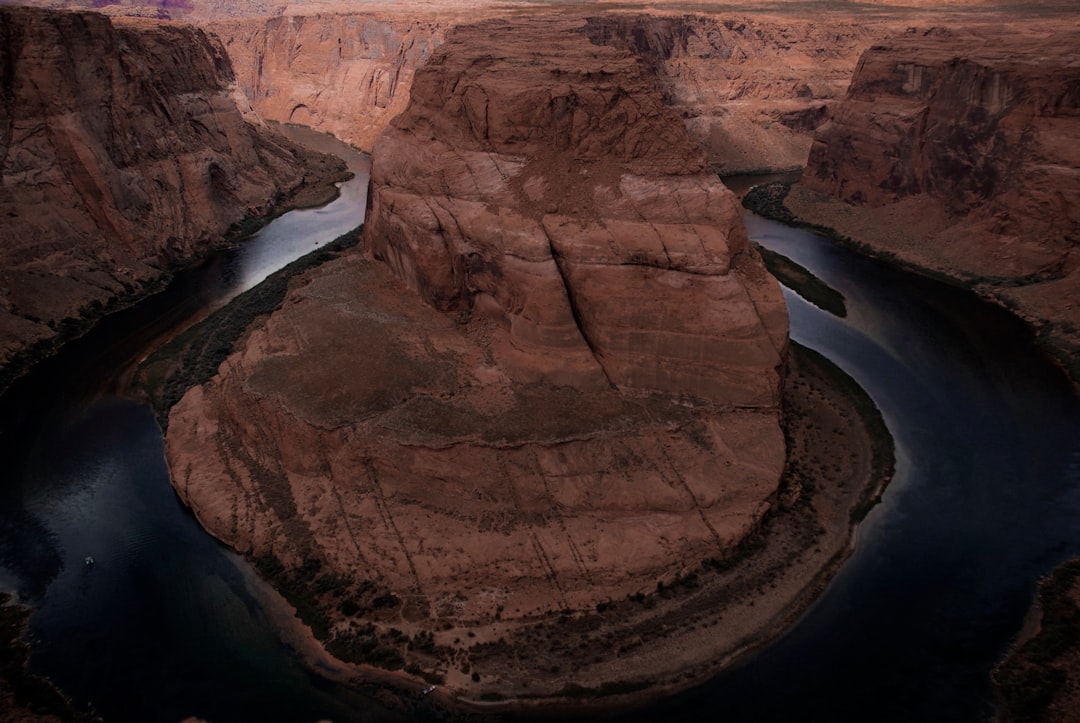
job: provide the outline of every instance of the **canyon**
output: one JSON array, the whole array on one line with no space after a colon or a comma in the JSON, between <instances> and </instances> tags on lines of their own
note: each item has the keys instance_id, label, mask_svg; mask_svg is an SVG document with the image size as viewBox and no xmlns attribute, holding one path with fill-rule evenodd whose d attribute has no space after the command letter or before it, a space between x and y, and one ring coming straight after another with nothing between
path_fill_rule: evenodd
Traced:
<instances>
[{"instance_id":1,"label":"canyon","mask_svg":"<svg viewBox=\"0 0 1080 723\"><path fill-rule=\"evenodd\" d=\"M284 139L258 118L235 85L229 60L219 43L196 28L129 19L112 20L95 13L60 13L0 6L0 41L5 49L0 64L3 101L0 111L0 302L0 365L6 385L40 355L86 327L89 320L149 292L175 267L194 260L275 210L326 199L345 170L338 160L310 152Z\"/></svg>"},{"instance_id":2,"label":"canyon","mask_svg":"<svg viewBox=\"0 0 1080 723\"><path fill-rule=\"evenodd\" d=\"M284 139L261 119L310 125L373 152L372 189L362 243L293 278L280 308L246 326L214 376L193 386L169 414L165 451L177 491L208 531L242 553L291 597L334 655L375 668L405 669L397 685L439 682L442 702L527 698L564 699L685 688L775 632L807 603L849 548L854 515L892 471L872 466L866 425L816 361L790 348L784 300L747 238L736 201L714 174L807 167L785 199L790 213L913 265L957 280L1017 311L1044 332L1066 367L1076 358L1077 71L1069 53L1080 37L1038 20L1024 33L933 27L933 14L848 10L818 22L806 8L734 17L661 4L659 11L520 16L504 7L447 2L407 13L391 4L370 12L335 4L160 6L202 26L0 7L3 59L3 225L4 369L12 374L87 320L150 290L169 272L273 211L323 198L342 167ZM835 507L792 523L810 491L793 480L790 463L828 458L810 474L822 488L850 490ZM767 532L771 559L743 556Z\"/></svg>"},{"instance_id":3,"label":"canyon","mask_svg":"<svg viewBox=\"0 0 1080 723\"><path fill-rule=\"evenodd\" d=\"M984 27L907 33L865 52L847 95L816 134L805 172L787 197L786 206L800 219L831 228L871 250L971 287L1026 319L1075 380L1080 372L1080 267L1075 250L1080 242L1080 76L1073 49L1080 45L1080 32L1075 27L1027 33Z\"/></svg>"},{"instance_id":4,"label":"canyon","mask_svg":"<svg viewBox=\"0 0 1080 723\"><path fill-rule=\"evenodd\" d=\"M727 558L773 506L786 456L780 409L781 370L787 347L787 316L778 285L749 246L735 197L706 168L705 157L629 51L592 43L579 20L533 18L458 26L415 76L408 106L375 141L364 245L294 282L280 309L250 327L245 340L209 381L191 389L169 412L166 453L177 491L211 533L252 557L301 577L305 566L344 585L345 612L333 596L318 603L330 619L329 648L355 656L363 641L396 651L392 628L439 651L435 666L460 692L518 689L496 665L482 665L478 643L644 593L695 571L702 560ZM564 683L555 675L544 684L552 694ZM683 670L655 671L661 680Z\"/></svg>"},{"instance_id":5,"label":"canyon","mask_svg":"<svg viewBox=\"0 0 1080 723\"><path fill-rule=\"evenodd\" d=\"M800 18L763 16L730 18L682 14L673 15L605 14L588 17L588 33L595 41L628 50L647 64L665 99L683 118L691 137L706 150L711 169L724 174L803 167L814 128L823 118L828 104L842 96L860 51L898 29L894 20L862 24L847 16L827 25ZM443 42L448 29L461 22L460 13L419 8L403 14L399 8L387 7L374 14L345 13L214 20L204 26L219 36L236 64L238 83L261 116L282 122L298 122L332 134L368 152L381 129L406 106L415 69ZM499 6L480 4L469 17L497 17L507 11Z\"/></svg>"}]
</instances>

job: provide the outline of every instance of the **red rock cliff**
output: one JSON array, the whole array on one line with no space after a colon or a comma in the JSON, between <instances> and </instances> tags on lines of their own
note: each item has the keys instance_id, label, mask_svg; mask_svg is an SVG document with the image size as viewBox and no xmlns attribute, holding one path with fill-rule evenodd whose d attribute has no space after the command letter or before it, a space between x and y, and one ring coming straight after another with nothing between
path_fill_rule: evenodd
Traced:
<instances>
[{"instance_id":1,"label":"red rock cliff","mask_svg":"<svg viewBox=\"0 0 1080 723\"><path fill-rule=\"evenodd\" d=\"M280 309L255 323L212 380L188 391L169 415L166 451L175 487L208 531L302 586L312 584L312 569L337 582L337 592L313 592L330 621L331 649L362 658L378 643L400 647L400 632L438 638L448 682L462 689L519 687L492 667L473 678L462 664L474 644L647 590L731 549L757 526L774 501L785 456L777 389L788 321L779 288L750 249L732 194L704 169L705 157L661 99L636 59L625 51L594 45L575 23L535 20L459 27L417 75L409 109L376 143L366 239L382 263L352 252L296 279ZM681 669L673 658L664 673Z\"/></svg>"},{"instance_id":2,"label":"red rock cliff","mask_svg":"<svg viewBox=\"0 0 1080 723\"><path fill-rule=\"evenodd\" d=\"M787 335L786 311L776 285L751 253L734 196L706 170L705 156L661 97L643 64L626 51L586 42L573 22L532 23L527 31L501 20L453 32L453 50L439 53L417 74L409 107L378 140L374 154L366 236L372 252L437 309L474 313L497 324L503 342L496 346L503 368L523 381L541 381L593 389L606 385L683 394L717 403L768 407L777 404L778 366ZM516 53L511 45L539 29L546 30L545 44L526 54Z\"/></svg>"},{"instance_id":3,"label":"red rock cliff","mask_svg":"<svg viewBox=\"0 0 1080 723\"><path fill-rule=\"evenodd\" d=\"M206 26L209 31L221 38L236 68L238 84L260 114L267 119L303 124L333 135L361 149L370 150L377 135L407 104L414 70L428 58L444 36L448 22L433 19L417 20L367 15L337 15L333 14L217 21Z\"/></svg>"},{"instance_id":4,"label":"red rock cliff","mask_svg":"<svg viewBox=\"0 0 1080 723\"><path fill-rule=\"evenodd\" d=\"M705 148L710 167L725 173L803 166L814 126L824 118L825 103L842 96L859 55L871 42L888 34L879 20L864 22L844 17L824 23L798 13L796 17L722 18L697 15L661 16L610 13L589 18L586 32L595 42L619 47L642 58L669 105L674 105L694 139ZM221 37L236 67L239 84L260 114L270 119L303 123L331 133L367 151L380 131L406 107L415 68L428 58L463 14L422 8L406 17L386 6L364 14L291 15L269 19L221 20L205 26ZM482 5L467 12L475 18L509 13L505 7Z\"/></svg>"},{"instance_id":5,"label":"red rock cliff","mask_svg":"<svg viewBox=\"0 0 1080 723\"><path fill-rule=\"evenodd\" d=\"M1080 260L1074 250L1080 239L1080 70L1075 55L1080 39L1076 32L1028 33L982 28L911 33L871 49L863 56L847 96L828 124L819 129L801 185L788 202L797 212L915 264L949 274L1014 308L1052 335L1064 360L1080 351ZM826 197L842 202L842 207L822 205Z\"/></svg>"},{"instance_id":6,"label":"red rock cliff","mask_svg":"<svg viewBox=\"0 0 1080 723\"><path fill-rule=\"evenodd\" d=\"M220 45L195 28L149 21L111 20L99 14L43 11L0 6L0 218L0 366L31 345L54 337L60 321L94 313L120 297L139 293L175 263L205 253L235 222L265 214L307 180L338 172L337 161L302 150L265 126L234 87L231 66Z\"/></svg>"}]
</instances>

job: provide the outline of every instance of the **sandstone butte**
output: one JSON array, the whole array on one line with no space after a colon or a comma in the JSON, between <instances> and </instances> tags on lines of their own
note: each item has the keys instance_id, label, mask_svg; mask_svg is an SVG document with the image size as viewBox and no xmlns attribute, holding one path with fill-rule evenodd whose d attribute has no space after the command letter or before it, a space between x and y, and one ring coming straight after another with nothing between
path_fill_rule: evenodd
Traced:
<instances>
[{"instance_id":1,"label":"sandstone butte","mask_svg":"<svg viewBox=\"0 0 1080 723\"><path fill-rule=\"evenodd\" d=\"M190 389L169 413L166 453L176 489L205 527L279 580L322 580L321 606L330 650L348 656L397 655L405 638L414 652L439 648L442 670L457 691L520 690L496 667L470 678L468 658L516 627L558 620L670 584L708 559L727 558L773 504L786 454L780 422L780 368L787 348L787 313L778 285L749 246L737 201L716 177L638 59L623 49L593 43L582 20L494 21L456 28L416 75L409 105L375 143L364 254L352 251L295 281L280 310L251 325L246 338L210 381ZM681 672L679 655L652 664L661 678Z\"/></svg>"},{"instance_id":2,"label":"sandstone butte","mask_svg":"<svg viewBox=\"0 0 1080 723\"><path fill-rule=\"evenodd\" d=\"M787 197L787 205L799 218L834 229L876 252L957 280L1027 319L1075 379L1080 379L1080 168L1080 31L1075 20L1049 32L993 27L912 32L869 49L860 62L845 100L835 108L831 120L818 130L802 180Z\"/></svg>"},{"instance_id":3,"label":"sandstone butte","mask_svg":"<svg viewBox=\"0 0 1080 723\"><path fill-rule=\"evenodd\" d=\"M120 302L146 293L175 265L201 257L237 223L271 213L312 183L336 180L345 170L338 160L299 148L263 124L235 85L230 63L220 43L194 27L127 19L112 20L98 13L68 13L0 5L0 219L0 382L6 384L37 356Z\"/></svg>"}]
</instances>

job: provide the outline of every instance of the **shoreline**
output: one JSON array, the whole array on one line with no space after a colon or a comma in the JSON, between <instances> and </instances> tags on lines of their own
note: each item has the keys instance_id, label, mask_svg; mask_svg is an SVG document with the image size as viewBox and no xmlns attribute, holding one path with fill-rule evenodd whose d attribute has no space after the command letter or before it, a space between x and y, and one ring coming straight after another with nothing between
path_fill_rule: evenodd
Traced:
<instances>
[{"instance_id":1,"label":"shoreline","mask_svg":"<svg viewBox=\"0 0 1080 723\"><path fill-rule=\"evenodd\" d=\"M818 222L820 218L831 213L835 219L837 209L853 209L848 204L830 199L819 198L812 192L802 188L796 179L789 181L772 181L749 189L743 199L744 207L760 216L822 235L853 251L903 270L968 292L1017 318L1029 328L1039 349L1062 370L1074 387L1080 389L1080 358L1076 344L1068 335L1056 332L1055 328L1068 331L1067 324L1050 318L1044 318L1003 294L1010 289L1024 286L1031 279L1018 279L1013 286L1001 281L996 283L959 269L931 265L931 259L921 260L903 255L897 249L878 242L874 228L841 229ZM798 188L798 201L794 202L789 194ZM922 229L914 228L911 233L917 235ZM927 222L932 226L941 220ZM807 214L813 214L815 218L807 218Z\"/></svg>"},{"instance_id":2,"label":"shoreline","mask_svg":"<svg viewBox=\"0 0 1080 723\"><path fill-rule=\"evenodd\" d=\"M40 363L62 351L65 346L88 333L105 318L124 311L165 290L179 272L198 266L215 253L238 247L248 238L280 216L290 211L322 206L335 200L340 192L338 184L351 178L352 174L342 163L337 172L309 183L302 183L278 199L266 215L247 216L225 230L217 241L211 244L202 256L178 260L155 277L143 280L142 287L133 286L124 293L115 295L103 304L86 303L79 311L77 316L66 318L56 323L56 333L51 336L39 338L14 351L5 359L0 359L0 399Z\"/></svg>"},{"instance_id":3,"label":"shoreline","mask_svg":"<svg viewBox=\"0 0 1080 723\"><path fill-rule=\"evenodd\" d=\"M606 665L582 677L577 666L598 667L567 655L562 666L573 672L547 680L547 691L518 690L516 696L498 692L497 686L468 690L458 680L436 685L408 672L343 661L333 656L277 588L250 568L251 584L265 592L259 596L282 639L311 670L334 682L357 689L386 685L402 705L436 705L453 715L518 713L553 714L614 712L646 704L694 687L783 635L820 595L853 550L859 524L879 498L893 472L892 442L881 418L867 420L877 409L852 379L821 356L792 342L791 369L785 388L785 427L798 454L789 457L775 507L733 560L707 561L690 573L639 600L616 601L604 614L578 614L571 620L502 627L509 656L530 659L550 652L513 638L545 626L557 632L562 626L606 624L625 639L652 625L665 628L662 636L637 648L641 653L609 659ZM822 452L822 442L831 442L831 450L851 454L851 433L858 444L842 474L818 474L833 467L835 455L823 454L815 464L811 459ZM692 662L675 670L664 664L684 653L687 641L698 642ZM636 671L633 679L616 674L628 667ZM500 668L506 661L498 656L489 662Z\"/></svg>"}]
</instances>

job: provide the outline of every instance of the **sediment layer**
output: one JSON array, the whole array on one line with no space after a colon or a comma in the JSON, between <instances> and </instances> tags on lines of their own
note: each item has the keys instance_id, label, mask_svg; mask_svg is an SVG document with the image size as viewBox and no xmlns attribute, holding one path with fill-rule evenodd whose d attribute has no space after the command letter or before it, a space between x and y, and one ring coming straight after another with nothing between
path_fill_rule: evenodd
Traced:
<instances>
[{"instance_id":1,"label":"sediment layer","mask_svg":"<svg viewBox=\"0 0 1080 723\"><path fill-rule=\"evenodd\" d=\"M686 575L707 560L728 558L774 505L785 457L780 400L788 321L779 286L749 247L735 198L707 169L706 159L631 53L591 42L579 21L533 19L458 27L414 79L409 107L376 141L365 240L368 256L351 252L295 280L279 311L255 322L213 379L188 391L169 413L167 455L175 487L210 532L255 559L277 583L315 592L314 612L334 654L448 679L461 691L515 686L492 665L473 677L466 661L499 630L580 615Z\"/></svg>"},{"instance_id":2,"label":"sediment layer","mask_svg":"<svg viewBox=\"0 0 1080 723\"><path fill-rule=\"evenodd\" d=\"M197 258L243 222L271 213L309 183L334 181L344 170L339 160L304 150L265 126L236 88L229 60L219 44L199 29L147 20L114 20L96 13L72 13L0 6L0 81L4 98L0 105L0 273L0 363L7 381L17 370L11 360L59 339L120 301L146 292L174 265Z\"/></svg>"}]
</instances>

